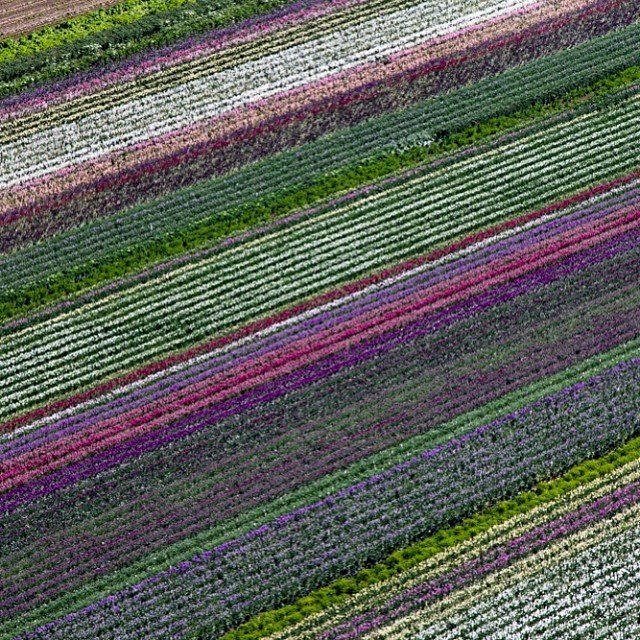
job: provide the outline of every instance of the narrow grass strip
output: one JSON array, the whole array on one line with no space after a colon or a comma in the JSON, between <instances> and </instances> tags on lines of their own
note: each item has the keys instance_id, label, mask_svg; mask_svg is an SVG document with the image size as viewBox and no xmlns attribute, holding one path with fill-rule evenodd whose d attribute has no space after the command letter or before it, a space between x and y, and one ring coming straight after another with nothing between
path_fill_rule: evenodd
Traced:
<instances>
[{"instance_id":1,"label":"narrow grass strip","mask_svg":"<svg viewBox=\"0 0 640 640\"><path fill-rule=\"evenodd\" d=\"M256 640L273 634L299 622L303 619L345 601L352 595L368 587L394 577L451 547L471 539L497 525L555 499L587 483L602 477L640 458L640 437L636 437L621 447L598 459L586 461L576 466L558 479L540 483L531 490L523 493L513 499L504 501L481 513L469 518L452 528L440 531L410 546L390 554L385 560L350 577L342 578L299 599L294 603L260 614L246 623L222 636L222 640ZM207 632L203 630L195 632L189 637L193 640L206 640Z\"/></svg>"},{"instance_id":2,"label":"narrow grass strip","mask_svg":"<svg viewBox=\"0 0 640 640\"><path fill-rule=\"evenodd\" d=\"M103 31L132 23L146 16L158 14L181 6L195 0L124 0L108 8L99 8L88 13L68 18L60 23L43 27L24 35L7 37L0 39L0 65L20 57L32 55L88 37Z\"/></svg>"}]
</instances>

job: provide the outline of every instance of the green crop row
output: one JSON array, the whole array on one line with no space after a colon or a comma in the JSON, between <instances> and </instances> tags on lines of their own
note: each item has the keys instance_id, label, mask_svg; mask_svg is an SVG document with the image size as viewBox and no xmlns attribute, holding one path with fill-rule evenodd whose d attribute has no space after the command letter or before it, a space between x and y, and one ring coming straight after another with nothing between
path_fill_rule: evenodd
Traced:
<instances>
[{"instance_id":1,"label":"green crop row","mask_svg":"<svg viewBox=\"0 0 640 640\"><path fill-rule=\"evenodd\" d=\"M149 3L139 0L96 12L90 16L64 22L16 40L8 39L0 42L0 97L4 97L94 66L114 61L151 48L174 43L182 38L235 23L286 5L291 0L218 0L214 3L207 0L158 0L151 11L145 13L140 9Z\"/></svg>"},{"instance_id":2,"label":"green crop row","mask_svg":"<svg viewBox=\"0 0 640 640\"><path fill-rule=\"evenodd\" d=\"M191 226L166 233L160 238L115 252L86 264L44 277L42 281L10 289L0 295L0 320L8 320L108 281L134 273L149 265L188 252L212 245L221 239L322 201L328 198L409 168L418 166L482 141L489 140L510 130L532 124L584 102L585 98L596 99L594 104L598 105L600 97L630 84L640 77L640 67L633 67L570 95L545 104L537 104L513 114L491 118L484 122L471 125L458 132L445 136L427 147L420 145L403 150L392 150L325 176L304 186L281 190L274 194L235 209L215 214ZM583 105L585 110L591 105Z\"/></svg>"}]
</instances>

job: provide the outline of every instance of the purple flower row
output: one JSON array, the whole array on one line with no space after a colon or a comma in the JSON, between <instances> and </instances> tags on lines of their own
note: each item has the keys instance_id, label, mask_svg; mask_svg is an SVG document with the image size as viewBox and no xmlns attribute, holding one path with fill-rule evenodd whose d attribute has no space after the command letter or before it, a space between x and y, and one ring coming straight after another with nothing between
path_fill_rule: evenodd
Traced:
<instances>
[{"instance_id":1,"label":"purple flower row","mask_svg":"<svg viewBox=\"0 0 640 640\"><path fill-rule=\"evenodd\" d=\"M600 455L638 432L640 403L640 359L619 365L583 383L578 384L436 448L383 473L301 509L155 577L77 613L27 637L61 638L78 636L91 627L100 636L112 627L123 638L135 638L139 631L162 617L177 622L186 619L210 628L212 637L260 610L274 607L346 572L378 560L393 549L450 524L481 507L530 488L537 481L557 475L579 461ZM152 637L164 637L168 627L154 626ZM112 613L113 602L118 604L119 614Z\"/></svg>"}]
</instances>

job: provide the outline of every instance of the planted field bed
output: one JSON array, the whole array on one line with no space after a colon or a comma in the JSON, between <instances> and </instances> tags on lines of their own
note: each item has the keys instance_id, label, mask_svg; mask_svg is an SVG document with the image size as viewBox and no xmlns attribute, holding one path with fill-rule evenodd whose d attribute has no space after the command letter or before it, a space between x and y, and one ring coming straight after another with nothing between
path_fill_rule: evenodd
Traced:
<instances>
[{"instance_id":1,"label":"planted field bed","mask_svg":"<svg viewBox=\"0 0 640 640\"><path fill-rule=\"evenodd\" d=\"M385 640L639 637L640 463L640 4L630 0L129 0L39 3L27 0L0 9L0 639Z\"/></svg>"}]
</instances>

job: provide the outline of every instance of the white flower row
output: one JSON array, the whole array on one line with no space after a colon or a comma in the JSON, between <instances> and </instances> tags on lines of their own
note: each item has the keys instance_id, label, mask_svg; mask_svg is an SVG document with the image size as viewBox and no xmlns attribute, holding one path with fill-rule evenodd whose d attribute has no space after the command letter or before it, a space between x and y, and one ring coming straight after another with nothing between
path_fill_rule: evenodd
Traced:
<instances>
[{"instance_id":1,"label":"white flower row","mask_svg":"<svg viewBox=\"0 0 640 640\"><path fill-rule=\"evenodd\" d=\"M397 238L409 237L412 229L416 240L429 243L456 224L449 221L448 209L453 220L461 202L451 198L448 208L436 210L444 222L422 230L412 222L402 222L401 209L392 207L357 228L347 219L343 224L353 232L326 241L324 230L317 239L310 235L307 225L282 232L287 248L281 259L265 264L264 257L269 249L277 252L282 240L268 237L255 254L250 246L236 253L236 259L224 266L209 263L190 265L130 291L79 309L57 320L34 326L4 340L3 357L14 374L12 381L16 388L23 387L29 396L35 367L43 366L44 380L59 378L58 369L51 365L60 359L60 364L70 377L67 383L79 372L79 363L91 370L92 361L79 359L91 354L105 366L104 353L95 353L95 333L100 331L102 348L112 345L121 354L112 365L115 372L126 365L120 345L123 335L127 338L129 348L143 348L147 354L155 344L170 349L169 335L163 335L145 342L145 323L131 326L131 319L149 320L153 311L159 320L173 308L192 326L204 321L212 333L222 323L232 323L246 314L248 308L256 309L256 315L275 306L278 302L268 284L280 293L279 300L284 301L293 293L306 291L307 283L314 283L312 257L318 270L322 267L327 286L349 267L360 270L380 261L386 249L389 258L403 255L399 248L395 253L390 248ZM558 170L570 155L576 155L575 140L565 135L566 154L554 152L552 160L536 168L540 175L551 175L547 186L561 185L567 176ZM469 216L471 221L480 214L488 223L492 216L503 216L504 208L495 212L496 202L481 195ZM306 279L299 276L300 261L309 265ZM212 299L211 277L215 277L217 298ZM349 261L344 261L345 246L354 250ZM616 158L602 154L598 161L616 162ZM245 291L250 299L239 305L238 296ZM599 134L594 132L592 147L597 152ZM198 280L186 279L194 269L198 275ZM257 291L255 276L260 276L261 289ZM372 245L375 236L380 236L380 246ZM517 191L511 172L511 189ZM487 184L500 183L491 176ZM327 231L337 233L335 224ZM126 322L131 328L122 332ZM592 164L583 171L593 171ZM516 197L515 211L520 205ZM52 341L50 335L61 336ZM617 123L622 131L626 125ZM140 342L134 338L141 334ZM464 179L459 188L464 189Z\"/></svg>"},{"instance_id":2,"label":"white flower row","mask_svg":"<svg viewBox=\"0 0 640 640\"><path fill-rule=\"evenodd\" d=\"M312 20L294 24L270 33L260 35L257 39L239 44L235 44L221 50L205 51L169 67L164 66L130 79L121 79L115 84L110 84L94 93L83 94L63 102L57 102L44 110L3 120L0 124L0 145L65 122L70 122L86 115L94 114L127 101L144 97L210 74L215 71L220 71L260 57L276 53L292 46L301 44L345 25L353 26L374 16L380 17L400 8L415 4L415 0L372 0L367 3L349 7Z\"/></svg>"},{"instance_id":3,"label":"white flower row","mask_svg":"<svg viewBox=\"0 0 640 640\"><path fill-rule=\"evenodd\" d=\"M447 632L456 633L458 615L461 620L479 619L480 615L491 616L492 611L496 611L496 603L493 599L502 597L506 603L512 602L511 594L507 590L523 583L532 576L544 576L544 571L559 565L566 560L578 557L583 553L589 554L591 549L599 549L600 544L616 546L617 535L630 531L630 537L638 542L638 527L640 523L640 505L635 506L561 540L488 577L469 588L458 592L431 606L363 636L363 640L399 639L406 640L415 638L444 640Z\"/></svg>"},{"instance_id":4,"label":"white flower row","mask_svg":"<svg viewBox=\"0 0 640 640\"><path fill-rule=\"evenodd\" d=\"M623 615L623 604L632 602L636 608L640 605L640 596L638 570L640 566L640 530L633 528L606 539L559 563L485 601L447 622L450 631L433 634L425 629L422 636L450 640L473 637L513 639L533 637L545 640L564 636L561 627L572 628L575 633L579 624L587 624L588 628L598 628L598 623L604 614Z\"/></svg>"},{"instance_id":5,"label":"white flower row","mask_svg":"<svg viewBox=\"0 0 640 640\"><path fill-rule=\"evenodd\" d=\"M477 0L477 9L471 13L454 0L450 1L436 14L431 3L424 3L337 31L312 41L204 78L195 79L173 88L108 109L100 113L33 134L0 147L0 157L7 170L0 175L0 188L5 188L146 140L221 114L232 109L303 85L353 67L382 55L389 55L430 38L439 36L533 3L533 0Z\"/></svg>"}]
</instances>

